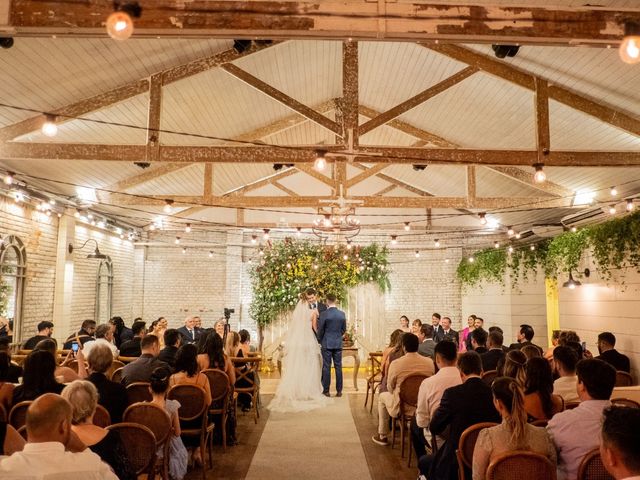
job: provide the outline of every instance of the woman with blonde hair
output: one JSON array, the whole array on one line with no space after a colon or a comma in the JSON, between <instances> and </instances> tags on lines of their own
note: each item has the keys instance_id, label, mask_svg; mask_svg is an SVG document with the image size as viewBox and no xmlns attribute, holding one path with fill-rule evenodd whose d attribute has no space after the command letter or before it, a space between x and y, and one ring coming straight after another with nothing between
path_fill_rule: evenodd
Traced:
<instances>
[{"instance_id":1,"label":"woman with blonde hair","mask_svg":"<svg viewBox=\"0 0 640 480\"><path fill-rule=\"evenodd\" d=\"M513 378L519 383L522 388L524 388L526 383L526 370L525 370L527 359L524 353L518 350L510 350L505 356L503 361L499 362L497 369L498 376L504 376Z\"/></svg>"},{"instance_id":2,"label":"woman with blonde hair","mask_svg":"<svg viewBox=\"0 0 640 480\"><path fill-rule=\"evenodd\" d=\"M486 470L491 461L500 455L510 451L524 450L545 455L554 465L556 461L556 450L549 436L544 428L533 426L527 422L527 415L524 405L524 394L522 388L518 382L512 378L506 377L499 377L491 385L494 405L502 417L502 423L497 426L483 429L478 436L473 455L472 470L472 480L484 480L486 476Z\"/></svg>"}]
</instances>

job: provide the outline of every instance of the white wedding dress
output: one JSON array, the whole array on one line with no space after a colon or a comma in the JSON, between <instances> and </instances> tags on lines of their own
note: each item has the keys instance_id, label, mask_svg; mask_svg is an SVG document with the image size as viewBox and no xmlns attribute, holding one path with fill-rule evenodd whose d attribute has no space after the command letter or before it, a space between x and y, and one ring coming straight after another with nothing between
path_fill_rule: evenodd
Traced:
<instances>
[{"instance_id":1,"label":"white wedding dress","mask_svg":"<svg viewBox=\"0 0 640 480\"><path fill-rule=\"evenodd\" d=\"M331 400L322 394L321 373L322 363L318 341L313 331L311 322L312 314L309 304L301 300L297 305L293 313L284 347L283 368L281 380L276 392L275 396L268 406L269 410L276 412L298 412L307 411L326 406Z\"/></svg>"}]
</instances>

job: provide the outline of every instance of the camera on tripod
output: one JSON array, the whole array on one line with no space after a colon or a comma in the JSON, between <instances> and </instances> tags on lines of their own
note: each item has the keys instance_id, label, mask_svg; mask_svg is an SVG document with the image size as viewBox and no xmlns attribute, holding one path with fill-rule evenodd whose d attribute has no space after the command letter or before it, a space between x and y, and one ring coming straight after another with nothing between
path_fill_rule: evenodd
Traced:
<instances>
[{"instance_id":1,"label":"camera on tripod","mask_svg":"<svg viewBox=\"0 0 640 480\"><path fill-rule=\"evenodd\" d=\"M235 309L231 308L224 308L224 317L226 320L228 322L232 313L235 313Z\"/></svg>"}]
</instances>

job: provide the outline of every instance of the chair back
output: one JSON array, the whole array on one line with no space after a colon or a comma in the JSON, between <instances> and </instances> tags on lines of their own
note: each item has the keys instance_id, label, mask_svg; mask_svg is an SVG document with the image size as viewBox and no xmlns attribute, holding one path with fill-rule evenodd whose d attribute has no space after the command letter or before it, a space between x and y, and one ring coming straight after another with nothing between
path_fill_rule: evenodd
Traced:
<instances>
[{"instance_id":1,"label":"chair back","mask_svg":"<svg viewBox=\"0 0 640 480\"><path fill-rule=\"evenodd\" d=\"M152 399L152 395L150 391L150 384L147 382L135 382L130 384L126 387L127 399L128 406L138 402L151 401Z\"/></svg>"},{"instance_id":2,"label":"chair back","mask_svg":"<svg viewBox=\"0 0 640 480\"><path fill-rule=\"evenodd\" d=\"M234 390L239 393L251 393L257 390L258 387L256 382L257 374L262 357L233 357L231 359L235 369L236 377L236 386L241 379L247 385L243 387L235 387Z\"/></svg>"},{"instance_id":3,"label":"chair back","mask_svg":"<svg viewBox=\"0 0 640 480\"><path fill-rule=\"evenodd\" d=\"M29 407L32 401L22 401L13 406L10 412L9 411L8 423L16 429L16 430L25 425L26 425L26 414Z\"/></svg>"},{"instance_id":4,"label":"chair back","mask_svg":"<svg viewBox=\"0 0 640 480\"><path fill-rule=\"evenodd\" d=\"M208 378L212 401L212 406L227 398L231 389L228 375L223 371L216 369L207 369L200 371ZM226 405L226 402L222 402L223 405Z\"/></svg>"},{"instance_id":5,"label":"chair back","mask_svg":"<svg viewBox=\"0 0 640 480\"><path fill-rule=\"evenodd\" d=\"M123 367L120 367L113 371L111 375L110 380L117 383L121 383L123 371Z\"/></svg>"},{"instance_id":6,"label":"chair back","mask_svg":"<svg viewBox=\"0 0 640 480\"><path fill-rule=\"evenodd\" d=\"M105 373L105 376L113 381L113 376L114 372L123 367L124 367L124 363L118 360L113 360L112 363Z\"/></svg>"},{"instance_id":7,"label":"chair back","mask_svg":"<svg viewBox=\"0 0 640 480\"><path fill-rule=\"evenodd\" d=\"M399 393L401 404L404 406L417 407L419 389L422 383L429 376L422 374L413 374L406 377L400 385Z\"/></svg>"},{"instance_id":8,"label":"chair back","mask_svg":"<svg viewBox=\"0 0 640 480\"><path fill-rule=\"evenodd\" d=\"M206 397L206 393L203 387L193 384L180 384L172 386L166 395L168 399L176 400L180 403L179 414L180 421L190 421L200 418L207 411Z\"/></svg>"},{"instance_id":9,"label":"chair back","mask_svg":"<svg viewBox=\"0 0 640 480\"><path fill-rule=\"evenodd\" d=\"M598 446L585 455L582 460L578 470L578 480L614 480L614 477L610 475L603 465Z\"/></svg>"},{"instance_id":10,"label":"chair back","mask_svg":"<svg viewBox=\"0 0 640 480\"><path fill-rule=\"evenodd\" d=\"M78 362L75 358L74 360L71 360L67 365L67 367L78 373L79 368L78 366Z\"/></svg>"},{"instance_id":11,"label":"chair back","mask_svg":"<svg viewBox=\"0 0 640 480\"><path fill-rule=\"evenodd\" d=\"M8 420L8 416L6 410L3 405L0 405L0 422L7 422Z\"/></svg>"},{"instance_id":12,"label":"chair back","mask_svg":"<svg viewBox=\"0 0 640 480\"><path fill-rule=\"evenodd\" d=\"M540 454L527 451L513 451L500 455L491 462L487 470L486 480L511 480L515 478L525 478L528 480L556 480L556 469L554 464L546 457Z\"/></svg>"},{"instance_id":13,"label":"chair back","mask_svg":"<svg viewBox=\"0 0 640 480\"><path fill-rule=\"evenodd\" d=\"M473 453L478 436L481 430L498 425L493 422L482 422L471 426L464 430L460 438L457 452L458 458L462 463L461 467L471 468Z\"/></svg>"},{"instance_id":14,"label":"chair back","mask_svg":"<svg viewBox=\"0 0 640 480\"><path fill-rule=\"evenodd\" d=\"M146 402L141 402L128 406L123 415L123 421L133 423L144 425L150 429L154 434L157 446L162 445L168 439L172 429L171 419L168 413L157 404Z\"/></svg>"},{"instance_id":15,"label":"chair back","mask_svg":"<svg viewBox=\"0 0 640 480\"><path fill-rule=\"evenodd\" d=\"M381 373L382 369L382 362L381 364L382 356L382 352L370 352L369 354L371 373L372 376Z\"/></svg>"},{"instance_id":16,"label":"chair back","mask_svg":"<svg viewBox=\"0 0 640 480\"><path fill-rule=\"evenodd\" d=\"M618 387L623 387L632 386L633 384L633 380L632 376L628 373L623 371L616 371L616 382L615 386Z\"/></svg>"},{"instance_id":17,"label":"chair back","mask_svg":"<svg viewBox=\"0 0 640 480\"><path fill-rule=\"evenodd\" d=\"M103 405L97 404L96 411L93 418L93 424L101 427L105 428L111 424L111 418L109 413Z\"/></svg>"},{"instance_id":18,"label":"chair back","mask_svg":"<svg viewBox=\"0 0 640 480\"><path fill-rule=\"evenodd\" d=\"M567 410L573 409L579 406L580 404L580 402L568 402L564 404L564 409Z\"/></svg>"},{"instance_id":19,"label":"chair back","mask_svg":"<svg viewBox=\"0 0 640 480\"><path fill-rule=\"evenodd\" d=\"M137 475L148 474L151 479L156 459L156 440L152 431L146 426L135 423L119 423L107 427L107 430L114 430L118 432L120 436L126 452L129 463Z\"/></svg>"},{"instance_id":20,"label":"chair back","mask_svg":"<svg viewBox=\"0 0 640 480\"><path fill-rule=\"evenodd\" d=\"M616 406L620 406L634 408L640 408L640 403L634 400L625 398L616 398L611 400L611 403Z\"/></svg>"},{"instance_id":21,"label":"chair back","mask_svg":"<svg viewBox=\"0 0 640 480\"><path fill-rule=\"evenodd\" d=\"M531 425L538 427L546 427L548 424L548 420L546 419L539 419L532 422L531 421Z\"/></svg>"},{"instance_id":22,"label":"chair back","mask_svg":"<svg viewBox=\"0 0 640 480\"><path fill-rule=\"evenodd\" d=\"M488 385L491 386L491 385L497 376L497 370L490 370L483 372L483 373L481 377L484 382Z\"/></svg>"}]
</instances>

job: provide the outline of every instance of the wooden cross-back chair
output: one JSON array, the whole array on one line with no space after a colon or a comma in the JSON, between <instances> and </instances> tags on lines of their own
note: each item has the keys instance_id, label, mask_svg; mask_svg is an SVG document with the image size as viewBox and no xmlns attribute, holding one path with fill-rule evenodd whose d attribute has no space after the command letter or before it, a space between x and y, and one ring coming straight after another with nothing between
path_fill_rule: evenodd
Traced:
<instances>
[{"instance_id":1,"label":"wooden cross-back chair","mask_svg":"<svg viewBox=\"0 0 640 480\"><path fill-rule=\"evenodd\" d=\"M226 453L226 447L227 433L226 426L228 414L228 403L233 391L229 382L229 378L225 372L217 369L205 369L200 372L207 376L211 393L212 402L209 408L209 415L221 415L221 429L223 445L223 449Z\"/></svg>"},{"instance_id":2,"label":"wooden cross-back chair","mask_svg":"<svg viewBox=\"0 0 640 480\"><path fill-rule=\"evenodd\" d=\"M235 357L231 359L235 368L236 378L236 385L234 389L235 393L244 393L251 396L252 404L252 408L254 412L254 420L256 425L259 417L258 402L259 395L258 376L258 372L261 361L261 357L251 357L247 358L243 357ZM246 382L246 386L237 386L240 381Z\"/></svg>"},{"instance_id":3,"label":"wooden cross-back chair","mask_svg":"<svg viewBox=\"0 0 640 480\"><path fill-rule=\"evenodd\" d=\"M369 355L371 374L367 379L367 387L364 406L366 409L369 399L369 395L371 391L371 410L372 412L375 394L380 384L382 377L382 352L370 352Z\"/></svg>"},{"instance_id":4,"label":"wooden cross-back chair","mask_svg":"<svg viewBox=\"0 0 640 480\"><path fill-rule=\"evenodd\" d=\"M456 454L458 465L458 476L459 480L465 480L465 469L471 470L473 453L478 436L481 430L498 425L492 422L483 422L472 425L463 431L460 438L456 452Z\"/></svg>"},{"instance_id":5,"label":"wooden cross-back chair","mask_svg":"<svg viewBox=\"0 0 640 480\"><path fill-rule=\"evenodd\" d=\"M163 453L161 457L157 458L155 467L161 471L163 480L169 480L169 452L170 438L172 431L172 423L169 415L161 406L148 402L141 402L128 406L123 415L123 421L144 425L150 429L154 434L156 443L156 451L161 449Z\"/></svg>"}]
</instances>

